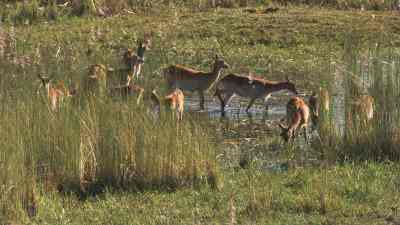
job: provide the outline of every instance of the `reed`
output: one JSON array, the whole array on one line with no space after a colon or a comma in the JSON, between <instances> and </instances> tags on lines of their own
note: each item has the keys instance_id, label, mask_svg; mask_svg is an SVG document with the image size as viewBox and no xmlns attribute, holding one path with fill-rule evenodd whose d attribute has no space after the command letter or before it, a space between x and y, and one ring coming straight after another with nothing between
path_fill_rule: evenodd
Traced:
<instances>
[{"instance_id":1,"label":"reed","mask_svg":"<svg viewBox=\"0 0 400 225\"><path fill-rule=\"evenodd\" d=\"M357 48L352 48L351 39L348 48L345 52L343 61L335 64L331 75L339 82L336 86L330 85L330 90L334 90L338 92L332 105L333 112L327 112L327 116L323 116L323 122L319 126L320 142L331 160L359 161L370 160L378 161L391 160L400 160L400 152L397 147L398 143L398 127L400 119L397 100L400 93L399 90L400 79L398 67L400 63L400 58L396 50L389 48L383 48L378 45L365 50L354 50ZM371 105L374 113L368 111Z\"/></svg>"}]
</instances>

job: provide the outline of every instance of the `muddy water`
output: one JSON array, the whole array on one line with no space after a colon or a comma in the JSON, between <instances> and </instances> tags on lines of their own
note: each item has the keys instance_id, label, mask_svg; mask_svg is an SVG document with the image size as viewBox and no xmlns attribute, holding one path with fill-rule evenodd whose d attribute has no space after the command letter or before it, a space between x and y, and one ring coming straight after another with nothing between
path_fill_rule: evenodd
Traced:
<instances>
[{"instance_id":1,"label":"muddy water","mask_svg":"<svg viewBox=\"0 0 400 225\"><path fill-rule=\"evenodd\" d=\"M286 145L282 142L279 136L280 130L278 124L281 119L286 117L286 105L291 95L284 92L273 94L268 101L268 112L265 111L265 106L262 99L256 101L248 114L245 110L250 100L235 96L230 103L225 109L225 116L221 116L219 99L206 96L205 103L205 110L199 110L199 98L197 94L185 95L185 114L200 115L201 120L209 120L209 124L217 132L216 142L221 143L220 152L217 157L228 167L244 167L249 164L256 162L258 168L267 171L282 171L287 170L288 158ZM302 134L296 141L296 146L302 149L298 153L303 154L306 147ZM301 95L307 102L308 96Z\"/></svg>"},{"instance_id":2,"label":"muddy water","mask_svg":"<svg viewBox=\"0 0 400 225\"><path fill-rule=\"evenodd\" d=\"M264 103L262 99L256 101L248 113L246 112L246 108L250 100L245 98L242 98L237 96L233 97L231 102L225 109L225 118L235 121L239 121L245 119L251 118L253 122L258 121L270 121L279 120L285 117L286 113L286 104L290 96L285 94L278 94L272 96L268 101L268 111L266 112ZM218 99L211 96L205 96L205 110L199 110L199 98L197 94L193 94L185 97L185 112L192 112L196 113L207 114L211 120L221 118L220 103Z\"/></svg>"}]
</instances>

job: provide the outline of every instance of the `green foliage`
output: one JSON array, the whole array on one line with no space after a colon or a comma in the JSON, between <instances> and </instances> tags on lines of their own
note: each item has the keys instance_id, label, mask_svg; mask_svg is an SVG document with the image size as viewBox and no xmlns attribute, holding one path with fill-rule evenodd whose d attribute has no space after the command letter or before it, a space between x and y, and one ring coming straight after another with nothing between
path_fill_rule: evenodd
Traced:
<instances>
[{"instance_id":1,"label":"green foliage","mask_svg":"<svg viewBox=\"0 0 400 225\"><path fill-rule=\"evenodd\" d=\"M96 8L95 1L93 0L83 0L79 1L72 1L72 9L74 14L80 16L86 15L84 16L96 15Z\"/></svg>"},{"instance_id":2,"label":"green foliage","mask_svg":"<svg viewBox=\"0 0 400 225\"><path fill-rule=\"evenodd\" d=\"M41 16L41 14L39 10L39 4L37 0L32 0L32 1L20 3L17 3L16 11L15 15L13 19L16 23L31 23L37 21Z\"/></svg>"},{"instance_id":3,"label":"green foliage","mask_svg":"<svg viewBox=\"0 0 400 225\"><path fill-rule=\"evenodd\" d=\"M0 58L0 99L3 106L0 111L0 202L0 222L28 224L103 224L107 223L172 224L222 224L231 221L229 210L235 213L238 224L252 223L265 224L327 224L336 219L348 224L367 224L372 214L391 215L391 207L398 208L398 166L392 163L377 163L372 160L398 159L396 124L398 116L396 101L398 95L397 86L398 45L398 17L383 12L377 20L371 11L360 17L358 13L323 10L317 12L301 8L289 8L273 14L248 13L240 9L225 9L189 14L185 11L165 12L160 15L142 14L101 19L73 18L68 21L60 20L53 23L35 23L31 26L4 24L5 56ZM87 74L89 65L101 63L115 69L107 72L107 86L119 85L119 76L126 76L120 53L127 47L135 48L134 43L148 30L152 33L152 48L143 67L143 79L136 82L148 91L156 87L164 91L161 69L168 64L179 63L207 71L213 56L218 52L231 66L230 72L252 71L271 80L281 80L286 74L303 90L309 90L322 84L331 90L337 65L352 73L344 72L344 80L367 73L362 67L360 49L367 49L381 38L379 49L371 47L367 61L372 60L368 68L373 85L368 90L387 114L377 116L369 129L348 130L347 140L337 131L332 117L324 129L317 151L295 147L288 154L272 130L263 130L255 143L241 144L247 155L243 158L249 162L244 170L221 169L216 159L230 153L230 148L217 149L222 134L214 132L215 122L186 113L183 123L176 124L168 112L161 112L161 119L153 118L149 112L150 105L146 96L144 105L137 106L134 99L86 98L66 99L58 112L49 111L47 98L37 94L38 85L37 72L53 78L53 85L63 80L67 87L77 86L79 91L85 88L81 81ZM261 154L281 157L282 163L274 165L266 172L255 167ZM304 169L295 165L308 167L300 161L307 157L321 159L327 164L339 161L343 164ZM235 134L251 140L256 131L247 120L244 128ZM346 86L343 93L349 98L356 93ZM28 212L35 209L37 216L29 219ZM379 222L385 220L383 216L373 220ZM347 31L353 32L351 43ZM347 159L357 163L348 165ZM264 128L268 125L263 122L259 125ZM208 186L221 191L209 190ZM93 199L89 194L98 194Z\"/></svg>"},{"instance_id":4,"label":"green foliage","mask_svg":"<svg viewBox=\"0 0 400 225\"><path fill-rule=\"evenodd\" d=\"M381 48L377 45L371 48L359 50L353 47L353 43L348 43L348 50L344 54L345 61L335 64L332 75L336 80L329 85L332 93L333 89L340 90L341 96L332 97L337 99L333 107L332 113L326 119L319 129L323 147L321 148L327 158L332 160L351 161L358 161L371 160L378 161L391 160L398 161L400 158L400 152L398 146L399 131L397 127L399 124L400 115L398 109L397 99L399 95L399 88L398 86L400 77L397 68L400 63L397 50L392 48ZM369 95L373 97L373 118L369 120L366 118L365 105L366 101L359 97Z\"/></svg>"},{"instance_id":5,"label":"green foliage","mask_svg":"<svg viewBox=\"0 0 400 225\"><path fill-rule=\"evenodd\" d=\"M58 14L60 14L59 10L57 6L57 1L55 0L51 0L47 5L45 10L45 14L47 14L48 21L49 20L57 20L60 15Z\"/></svg>"},{"instance_id":6,"label":"green foliage","mask_svg":"<svg viewBox=\"0 0 400 225\"><path fill-rule=\"evenodd\" d=\"M292 4L300 4L316 6L324 6L331 7L339 9L346 9L344 10L352 9L375 10L387 10L396 9L398 2L399 1L393 0L386 1L374 0L299 0L293 1L281 0L277 0L275 1L279 3Z\"/></svg>"}]
</instances>

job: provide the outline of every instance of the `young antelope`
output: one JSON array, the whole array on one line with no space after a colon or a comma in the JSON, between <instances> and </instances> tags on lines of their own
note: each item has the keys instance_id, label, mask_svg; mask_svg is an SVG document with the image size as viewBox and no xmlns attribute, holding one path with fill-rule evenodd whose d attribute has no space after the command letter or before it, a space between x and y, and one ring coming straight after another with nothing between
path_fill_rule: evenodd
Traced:
<instances>
[{"instance_id":1,"label":"young antelope","mask_svg":"<svg viewBox=\"0 0 400 225\"><path fill-rule=\"evenodd\" d=\"M303 129L305 141L307 142L308 141L307 134L307 126L309 121L310 115L310 110L306 103L305 104L304 100L298 97L292 97L287 104L286 108L287 112L286 119L288 126L285 126L280 123L279 125L282 131L281 136L284 140L286 142L287 142L291 139L295 139L293 138L297 135L295 133L302 129Z\"/></svg>"},{"instance_id":2,"label":"young antelope","mask_svg":"<svg viewBox=\"0 0 400 225\"><path fill-rule=\"evenodd\" d=\"M170 110L175 111L176 118L180 121L183 119L184 103L184 96L183 92L179 89L175 89L173 92L166 96L162 99L160 98L155 90L153 90L151 95L151 99L155 104L158 109L159 112L160 110L161 104L164 103L167 105Z\"/></svg>"},{"instance_id":3,"label":"young antelope","mask_svg":"<svg viewBox=\"0 0 400 225\"><path fill-rule=\"evenodd\" d=\"M227 63L216 55L215 58L213 68L211 72L207 72L199 71L192 69L179 65L172 65L164 69L163 72L167 82L169 88L174 89L178 88L185 92L187 91L192 92L198 91L200 98L200 109L204 110L204 91L208 90L219 78L223 70L229 67Z\"/></svg>"}]
</instances>

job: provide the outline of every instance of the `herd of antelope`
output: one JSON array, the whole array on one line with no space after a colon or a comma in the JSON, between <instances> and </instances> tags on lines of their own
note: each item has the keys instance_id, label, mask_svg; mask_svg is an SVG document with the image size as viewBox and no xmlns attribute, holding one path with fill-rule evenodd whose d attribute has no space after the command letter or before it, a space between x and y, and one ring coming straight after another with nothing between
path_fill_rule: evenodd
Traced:
<instances>
[{"instance_id":1,"label":"herd of antelope","mask_svg":"<svg viewBox=\"0 0 400 225\"><path fill-rule=\"evenodd\" d=\"M220 102L221 115L224 115L226 106L235 95L250 99L246 111L247 113L257 99L264 99L265 110L269 110L267 101L271 94L283 90L287 90L296 96L291 97L286 106L286 117L278 124L282 131L281 136L286 142L293 139L302 129L307 143L307 128L310 121L315 128L317 126L321 113L327 113L330 107L328 90L322 88L313 92L309 99L308 104L298 94L295 84L287 78L283 81L271 81L257 77L251 74L245 76L231 73L220 79L224 69L230 68L222 58L215 56L211 72L200 71L180 65L171 65L162 70L170 93L161 99L156 90L152 90L150 94L154 107L158 112L162 104L173 111L178 121L183 119L184 103L184 92L199 92L200 109L204 109L205 98L203 94L215 84L216 90L214 95ZM133 49L127 49L123 55L123 60L128 69L127 75L123 84L115 87L107 87L107 68L101 64L96 64L89 67L89 73L84 82L83 92L101 94L126 96L137 95L136 103L140 104L145 90L133 82L140 77L142 67L145 62L144 53L150 46L150 35L145 35L144 39L138 42L136 53ZM51 110L56 110L65 97L74 97L78 93L76 89L68 90L62 82L56 85L52 84L50 78L38 75L49 101ZM372 119L374 112L373 108L374 100L370 95L361 95L352 102L353 108L352 115L357 115L364 123ZM286 126L281 122L286 121Z\"/></svg>"}]
</instances>

